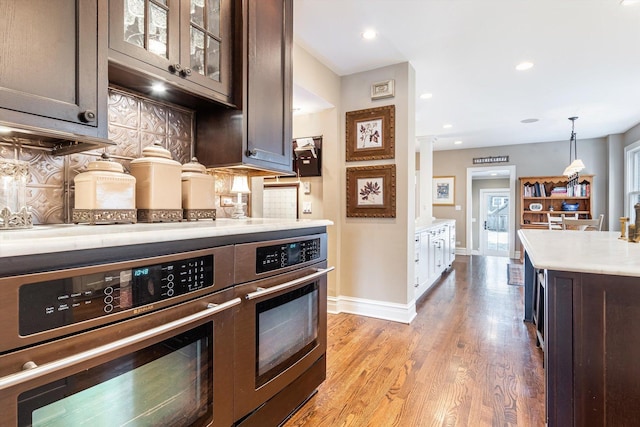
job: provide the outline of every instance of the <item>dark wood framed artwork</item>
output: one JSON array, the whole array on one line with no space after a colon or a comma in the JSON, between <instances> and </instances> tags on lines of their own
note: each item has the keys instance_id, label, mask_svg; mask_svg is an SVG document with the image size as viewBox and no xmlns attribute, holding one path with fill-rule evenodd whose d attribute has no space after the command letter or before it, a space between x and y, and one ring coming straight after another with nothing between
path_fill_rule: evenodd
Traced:
<instances>
[{"instance_id":1,"label":"dark wood framed artwork","mask_svg":"<svg viewBox=\"0 0 640 427\"><path fill-rule=\"evenodd\" d=\"M346 161L353 161L386 159L393 159L395 155L394 139L395 133L395 105L386 106L349 112L346 113Z\"/></svg>"},{"instance_id":2,"label":"dark wood framed artwork","mask_svg":"<svg viewBox=\"0 0 640 427\"><path fill-rule=\"evenodd\" d=\"M396 166L393 164L391 165L368 166L362 167L350 167L346 169L347 205L346 217L359 217L392 218L396 218Z\"/></svg>"}]
</instances>

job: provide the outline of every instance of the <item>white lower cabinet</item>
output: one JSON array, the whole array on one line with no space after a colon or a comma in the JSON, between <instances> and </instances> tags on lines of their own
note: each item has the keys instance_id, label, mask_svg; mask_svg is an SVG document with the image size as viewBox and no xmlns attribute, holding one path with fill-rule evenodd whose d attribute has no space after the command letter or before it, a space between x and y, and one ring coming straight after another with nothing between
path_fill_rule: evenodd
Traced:
<instances>
[{"instance_id":1,"label":"white lower cabinet","mask_svg":"<svg viewBox=\"0 0 640 427\"><path fill-rule=\"evenodd\" d=\"M450 267L455 258L455 220L440 220L427 227L420 227L415 234L415 297L418 298L433 286L437 281L445 270Z\"/></svg>"}]
</instances>

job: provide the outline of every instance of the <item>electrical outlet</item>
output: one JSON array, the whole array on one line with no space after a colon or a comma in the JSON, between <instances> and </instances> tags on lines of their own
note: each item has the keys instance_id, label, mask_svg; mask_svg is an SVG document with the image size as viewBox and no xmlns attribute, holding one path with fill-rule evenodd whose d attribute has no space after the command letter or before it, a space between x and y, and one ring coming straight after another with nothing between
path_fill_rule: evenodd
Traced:
<instances>
[{"instance_id":1,"label":"electrical outlet","mask_svg":"<svg viewBox=\"0 0 640 427\"><path fill-rule=\"evenodd\" d=\"M303 214L311 214L312 212L312 202L308 201L304 201L306 202L303 202Z\"/></svg>"}]
</instances>

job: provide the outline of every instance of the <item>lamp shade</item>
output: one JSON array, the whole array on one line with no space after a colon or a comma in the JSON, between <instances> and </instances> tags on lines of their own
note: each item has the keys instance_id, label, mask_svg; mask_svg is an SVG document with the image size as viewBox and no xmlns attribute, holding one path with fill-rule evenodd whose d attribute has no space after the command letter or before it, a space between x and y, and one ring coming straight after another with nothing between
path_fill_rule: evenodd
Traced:
<instances>
[{"instance_id":1,"label":"lamp shade","mask_svg":"<svg viewBox=\"0 0 640 427\"><path fill-rule=\"evenodd\" d=\"M570 165L566 167L563 173L563 175L568 176L570 176L578 172L579 172L585 168L585 166L581 159L574 159L576 160L572 161Z\"/></svg>"},{"instance_id":2,"label":"lamp shade","mask_svg":"<svg viewBox=\"0 0 640 427\"><path fill-rule=\"evenodd\" d=\"M571 168L575 171L578 172L584 169L586 167L585 166L581 159L576 159L568 166Z\"/></svg>"},{"instance_id":3,"label":"lamp shade","mask_svg":"<svg viewBox=\"0 0 640 427\"><path fill-rule=\"evenodd\" d=\"M250 193L250 188L249 190L247 176L241 175L237 176L234 176L231 191L231 193L241 193L243 194Z\"/></svg>"}]
</instances>

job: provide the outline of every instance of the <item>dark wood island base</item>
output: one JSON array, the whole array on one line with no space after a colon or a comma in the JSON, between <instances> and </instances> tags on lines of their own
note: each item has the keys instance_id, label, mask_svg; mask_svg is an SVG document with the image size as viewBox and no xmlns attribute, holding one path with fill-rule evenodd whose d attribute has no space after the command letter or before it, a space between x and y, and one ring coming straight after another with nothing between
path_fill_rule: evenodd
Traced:
<instances>
[{"instance_id":1,"label":"dark wood island base","mask_svg":"<svg viewBox=\"0 0 640 427\"><path fill-rule=\"evenodd\" d=\"M640 269L640 247L617 239L620 233L608 232L559 232L535 230L520 230L520 236L527 251L525 258L525 307L524 320L536 323L536 319L544 319L537 325L542 337L541 346L544 356L547 425L551 427L582 426L636 426L640 421L640 276L636 271ZM573 265L570 258L576 261Z\"/></svg>"}]
</instances>

